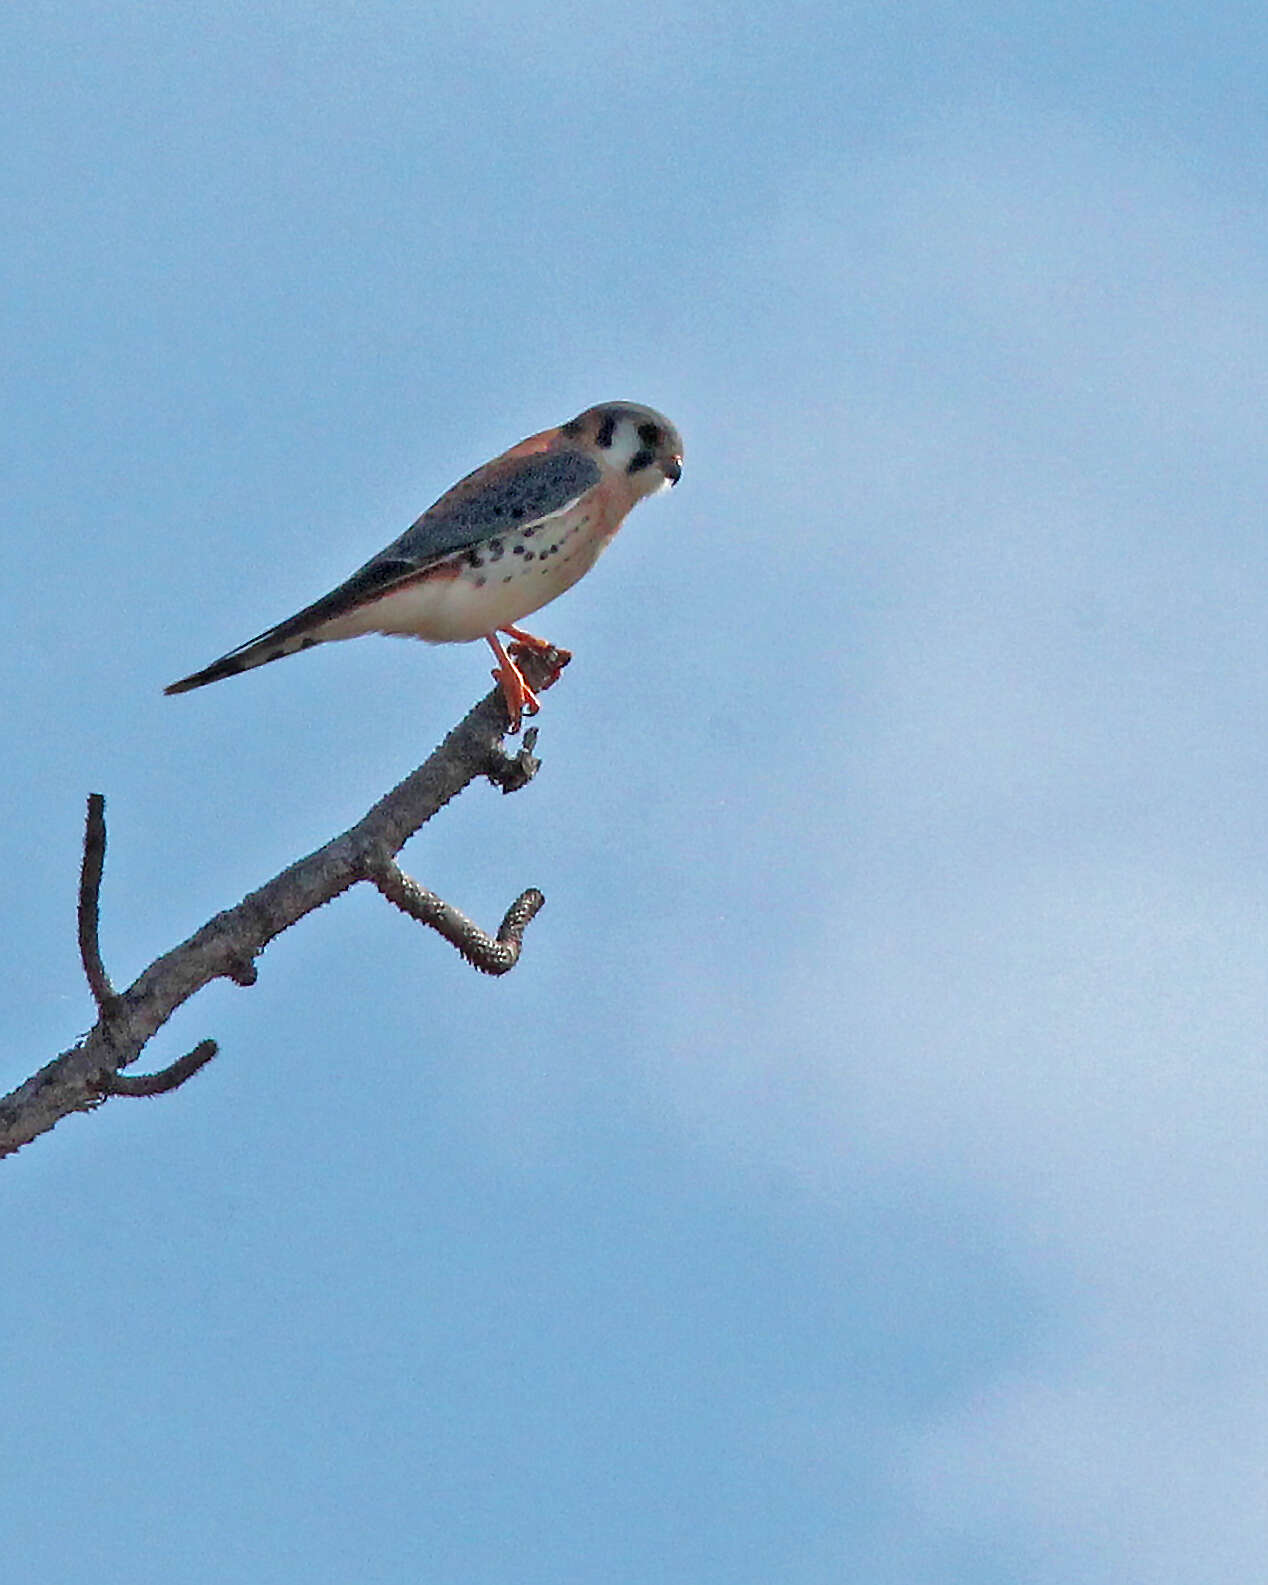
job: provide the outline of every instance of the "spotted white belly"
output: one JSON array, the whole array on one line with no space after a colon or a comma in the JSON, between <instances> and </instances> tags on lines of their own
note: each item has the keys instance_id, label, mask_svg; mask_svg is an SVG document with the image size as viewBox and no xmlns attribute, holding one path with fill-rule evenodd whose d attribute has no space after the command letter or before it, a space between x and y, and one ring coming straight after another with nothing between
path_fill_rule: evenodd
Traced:
<instances>
[{"instance_id":1,"label":"spotted white belly","mask_svg":"<svg viewBox=\"0 0 1268 1585\"><path fill-rule=\"evenodd\" d=\"M470 641L515 623L560 595L588 571L611 537L593 507L573 508L523 529L510 531L445 561L426 575L312 630L316 642L349 638L371 632L414 636L433 643Z\"/></svg>"}]
</instances>

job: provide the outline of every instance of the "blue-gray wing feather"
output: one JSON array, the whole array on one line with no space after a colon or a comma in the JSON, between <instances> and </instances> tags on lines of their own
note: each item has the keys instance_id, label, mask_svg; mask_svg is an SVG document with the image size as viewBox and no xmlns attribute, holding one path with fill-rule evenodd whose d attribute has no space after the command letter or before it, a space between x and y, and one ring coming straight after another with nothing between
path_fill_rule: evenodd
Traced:
<instances>
[{"instance_id":1,"label":"blue-gray wing feather","mask_svg":"<svg viewBox=\"0 0 1268 1585\"><path fill-rule=\"evenodd\" d=\"M601 480L599 464L589 455L574 451L540 453L518 459L474 488L465 481L454 487L385 550L366 564L367 569L381 561L409 561L421 566L559 512Z\"/></svg>"}]
</instances>

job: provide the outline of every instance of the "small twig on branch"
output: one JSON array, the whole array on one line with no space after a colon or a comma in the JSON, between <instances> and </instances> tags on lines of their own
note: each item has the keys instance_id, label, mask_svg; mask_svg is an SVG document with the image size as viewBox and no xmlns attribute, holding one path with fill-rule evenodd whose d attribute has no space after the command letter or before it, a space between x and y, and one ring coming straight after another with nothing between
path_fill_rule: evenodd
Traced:
<instances>
[{"instance_id":1,"label":"small twig on branch","mask_svg":"<svg viewBox=\"0 0 1268 1585\"><path fill-rule=\"evenodd\" d=\"M82 961L100 1016L90 1032L0 1101L0 1156L14 1152L72 1112L91 1110L111 1095L159 1095L178 1087L215 1055L215 1042L208 1040L157 1073L136 1077L121 1074L178 1007L215 978L225 978L244 986L255 982L257 957L274 937L360 881L372 882L399 907L439 931L476 967L489 974L503 974L518 961L524 929L544 903L539 891L522 892L493 939L441 899L421 888L395 865L395 856L407 840L471 782L484 776L508 792L524 787L539 767L533 752L535 733L527 734L518 753L509 756L501 744L509 725L500 689L477 704L420 767L380 800L350 829L283 871L151 964L126 990L116 993L104 968L99 945L99 898L105 849L104 798L94 793L89 801L79 896L79 938ZM516 659L535 692L542 693L558 679L562 665L554 652L527 651Z\"/></svg>"},{"instance_id":2,"label":"small twig on branch","mask_svg":"<svg viewBox=\"0 0 1268 1585\"><path fill-rule=\"evenodd\" d=\"M218 1052L217 1042L207 1038L188 1053L160 1071L146 1075L128 1075L108 1071L101 1076L103 1092L114 1095L144 1097L167 1093L178 1087L209 1062Z\"/></svg>"},{"instance_id":3,"label":"small twig on branch","mask_svg":"<svg viewBox=\"0 0 1268 1585\"><path fill-rule=\"evenodd\" d=\"M505 795L520 790L533 778L540 766L540 762L533 753L538 737L538 728L534 727L525 731L520 749L514 756L508 755L500 747L491 758L491 762L486 774L489 780L500 787Z\"/></svg>"},{"instance_id":4,"label":"small twig on branch","mask_svg":"<svg viewBox=\"0 0 1268 1585\"><path fill-rule=\"evenodd\" d=\"M513 968L519 959L524 930L544 904L544 895L535 888L526 889L507 911L495 937L491 937L458 909L408 876L393 860L372 867L369 877L386 898L417 921L434 929L454 945L464 959L486 974L498 977Z\"/></svg>"},{"instance_id":5,"label":"small twig on branch","mask_svg":"<svg viewBox=\"0 0 1268 1585\"><path fill-rule=\"evenodd\" d=\"M101 1018L108 1019L116 1008L117 998L101 958L99 942L99 900L106 846L106 831L104 817L104 797L100 794L90 794L88 801L78 901L78 938L82 964Z\"/></svg>"}]
</instances>

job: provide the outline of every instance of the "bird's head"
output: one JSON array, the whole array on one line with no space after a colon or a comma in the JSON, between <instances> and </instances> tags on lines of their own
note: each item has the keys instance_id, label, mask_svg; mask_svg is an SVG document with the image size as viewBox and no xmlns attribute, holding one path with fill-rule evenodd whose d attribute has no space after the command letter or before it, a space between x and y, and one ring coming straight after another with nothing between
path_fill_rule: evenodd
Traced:
<instances>
[{"instance_id":1,"label":"bird's head","mask_svg":"<svg viewBox=\"0 0 1268 1585\"><path fill-rule=\"evenodd\" d=\"M631 403L611 402L591 407L561 428L563 434L592 448L604 465L626 476L638 497L645 496L678 482L682 469L683 444L679 433L669 420L651 408Z\"/></svg>"}]
</instances>

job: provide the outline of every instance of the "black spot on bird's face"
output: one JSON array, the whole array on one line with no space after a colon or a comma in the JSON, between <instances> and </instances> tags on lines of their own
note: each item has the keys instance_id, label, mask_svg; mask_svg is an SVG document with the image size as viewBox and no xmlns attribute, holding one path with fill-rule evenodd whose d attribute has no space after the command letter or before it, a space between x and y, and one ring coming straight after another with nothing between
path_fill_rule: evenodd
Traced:
<instances>
[{"instance_id":1,"label":"black spot on bird's face","mask_svg":"<svg viewBox=\"0 0 1268 1585\"><path fill-rule=\"evenodd\" d=\"M626 470L628 474L634 474L651 465L655 459L655 454L651 449L643 448L636 452L630 460Z\"/></svg>"},{"instance_id":2,"label":"black spot on bird's face","mask_svg":"<svg viewBox=\"0 0 1268 1585\"><path fill-rule=\"evenodd\" d=\"M659 445L662 437L659 427L655 423L646 422L638 425L638 436L645 446L653 449Z\"/></svg>"},{"instance_id":3,"label":"black spot on bird's face","mask_svg":"<svg viewBox=\"0 0 1268 1585\"><path fill-rule=\"evenodd\" d=\"M609 449L613 442L617 421L617 416L610 412L604 415L596 435L596 443L602 449Z\"/></svg>"}]
</instances>

